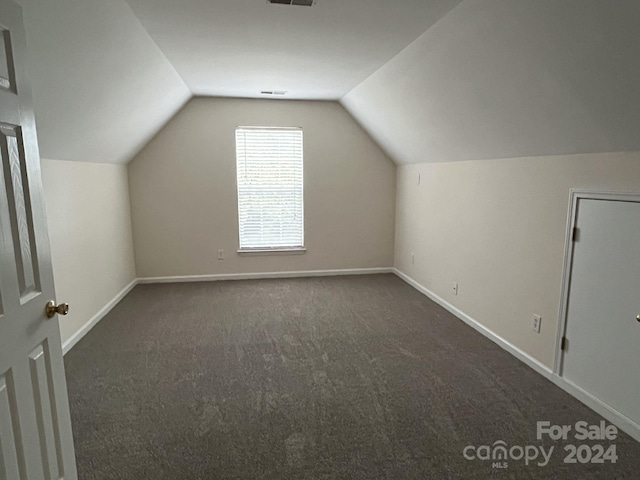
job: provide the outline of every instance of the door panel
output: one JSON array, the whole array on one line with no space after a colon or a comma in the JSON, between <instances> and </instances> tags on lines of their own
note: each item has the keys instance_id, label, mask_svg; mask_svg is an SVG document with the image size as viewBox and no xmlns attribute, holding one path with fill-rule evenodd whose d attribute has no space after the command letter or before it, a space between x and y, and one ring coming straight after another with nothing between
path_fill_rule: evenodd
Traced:
<instances>
[{"instance_id":1,"label":"door panel","mask_svg":"<svg viewBox=\"0 0 640 480\"><path fill-rule=\"evenodd\" d=\"M18 458L16 447L20 442L16 441L16 436L14 431L15 427L13 420L16 416L15 404L12 399L14 398L14 393L11 387L9 375L7 374L0 377L0 478L4 479L23 478L20 473Z\"/></svg>"},{"instance_id":2,"label":"door panel","mask_svg":"<svg viewBox=\"0 0 640 480\"><path fill-rule=\"evenodd\" d=\"M4 173L6 194L11 224L11 230L13 238L15 261L17 270L20 298L22 303L39 292L40 279L37 270L37 255L35 251L34 231L28 186L28 181L24 156L23 141L20 128L0 124L0 152Z\"/></svg>"},{"instance_id":3,"label":"door panel","mask_svg":"<svg viewBox=\"0 0 640 480\"><path fill-rule=\"evenodd\" d=\"M25 43L20 7L10 0L0 0L0 285L0 480L73 480L77 479L58 318L46 318L45 304L55 297L44 205L35 124L29 86L24 71Z\"/></svg>"},{"instance_id":4,"label":"door panel","mask_svg":"<svg viewBox=\"0 0 640 480\"><path fill-rule=\"evenodd\" d=\"M13 62L10 32L0 26L0 88L7 90L15 91L15 71Z\"/></svg>"},{"instance_id":5,"label":"door panel","mask_svg":"<svg viewBox=\"0 0 640 480\"><path fill-rule=\"evenodd\" d=\"M50 388L51 378L49 374L50 368L48 355L46 355L44 346L40 345L29 354L31 376L35 398L36 414L42 457L44 461L45 478L60 478L64 476L58 463L58 455L61 451L59 430L55 416L55 397Z\"/></svg>"},{"instance_id":6,"label":"door panel","mask_svg":"<svg viewBox=\"0 0 640 480\"><path fill-rule=\"evenodd\" d=\"M564 353L562 375L636 423L640 423L640 405L638 401L640 389L640 377L636 374L640 360L640 322L635 318L640 312L640 240L640 203L587 199L580 199L578 206L576 224L578 232L573 251L566 332L568 347Z\"/></svg>"}]
</instances>

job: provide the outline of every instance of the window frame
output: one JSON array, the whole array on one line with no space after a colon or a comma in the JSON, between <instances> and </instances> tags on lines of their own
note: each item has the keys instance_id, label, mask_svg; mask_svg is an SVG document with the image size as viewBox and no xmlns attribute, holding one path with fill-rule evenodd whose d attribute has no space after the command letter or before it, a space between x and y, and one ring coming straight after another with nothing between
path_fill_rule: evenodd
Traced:
<instances>
[{"instance_id":1,"label":"window frame","mask_svg":"<svg viewBox=\"0 0 640 480\"><path fill-rule=\"evenodd\" d=\"M302 254L306 253L305 238L305 216L304 187L304 135L302 127L257 126L237 126L234 131L235 153L236 179L236 189L238 228L238 246L237 253L242 256L263 255L283 255ZM238 130L281 131L299 131L301 135L301 155L300 159L301 165L301 191L300 198L301 202L300 209L301 246L277 246L267 247L263 246L253 247L241 247L240 190L240 180L238 164Z\"/></svg>"}]
</instances>

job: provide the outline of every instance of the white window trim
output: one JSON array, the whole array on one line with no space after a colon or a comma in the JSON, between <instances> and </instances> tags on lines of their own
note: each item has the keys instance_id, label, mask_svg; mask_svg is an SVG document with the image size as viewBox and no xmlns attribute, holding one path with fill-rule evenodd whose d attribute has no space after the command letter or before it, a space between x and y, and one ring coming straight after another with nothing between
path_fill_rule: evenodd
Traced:
<instances>
[{"instance_id":1,"label":"white window trim","mask_svg":"<svg viewBox=\"0 0 640 480\"><path fill-rule=\"evenodd\" d=\"M242 256L258 256L281 255L298 255L305 254L307 250L306 247L294 247L290 248L274 248L270 249L256 248L250 248L238 249L237 253Z\"/></svg>"},{"instance_id":2,"label":"white window trim","mask_svg":"<svg viewBox=\"0 0 640 480\"><path fill-rule=\"evenodd\" d=\"M241 256L256 256L279 255L296 255L305 254L307 250L304 243L305 239L304 198L304 153L302 153L302 173L301 196L301 227L302 225L301 237L302 245L298 246L258 247L239 247L236 252ZM302 127L287 127L265 126L237 126L235 131L242 130L255 130L298 131L303 132ZM238 172L236 171L236 183L238 203L238 227L240 227L240 220ZM237 136L236 138L236 170L237 166ZM238 236L238 243L240 243L240 239ZM237 230L239 235L241 231ZM304 150L304 142L302 147Z\"/></svg>"}]
</instances>

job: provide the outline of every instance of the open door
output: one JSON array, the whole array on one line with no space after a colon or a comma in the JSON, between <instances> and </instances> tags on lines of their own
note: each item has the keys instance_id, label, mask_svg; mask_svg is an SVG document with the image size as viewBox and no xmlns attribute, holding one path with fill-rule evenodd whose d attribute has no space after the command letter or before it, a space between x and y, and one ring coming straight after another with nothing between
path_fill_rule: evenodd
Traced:
<instances>
[{"instance_id":1,"label":"open door","mask_svg":"<svg viewBox=\"0 0 640 480\"><path fill-rule=\"evenodd\" d=\"M55 295L43 199L39 157L30 89L25 77L25 39L20 6L9 0L0 0L0 320L0 480L77 479L58 319L55 309L46 310L46 305ZM65 313L62 306L58 312Z\"/></svg>"}]
</instances>

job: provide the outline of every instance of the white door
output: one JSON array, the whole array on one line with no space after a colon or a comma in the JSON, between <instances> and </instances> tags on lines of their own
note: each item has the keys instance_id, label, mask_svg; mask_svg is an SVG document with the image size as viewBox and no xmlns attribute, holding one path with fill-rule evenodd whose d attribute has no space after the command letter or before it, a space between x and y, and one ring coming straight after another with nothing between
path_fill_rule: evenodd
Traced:
<instances>
[{"instance_id":1,"label":"white door","mask_svg":"<svg viewBox=\"0 0 640 480\"><path fill-rule=\"evenodd\" d=\"M45 313L45 304L55 298L51 262L44 210L38 148L29 86L25 78L25 41L20 7L9 0L0 0L0 326L0 480L77 479L63 361L57 315L49 319Z\"/></svg>"},{"instance_id":2,"label":"white door","mask_svg":"<svg viewBox=\"0 0 640 480\"><path fill-rule=\"evenodd\" d=\"M563 357L562 375L568 380L596 397L636 423L640 423L640 311L640 203L607 200L579 199L576 226L578 230L574 242L567 315L566 334L567 343Z\"/></svg>"}]
</instances>

